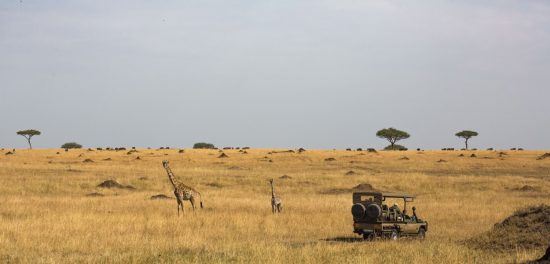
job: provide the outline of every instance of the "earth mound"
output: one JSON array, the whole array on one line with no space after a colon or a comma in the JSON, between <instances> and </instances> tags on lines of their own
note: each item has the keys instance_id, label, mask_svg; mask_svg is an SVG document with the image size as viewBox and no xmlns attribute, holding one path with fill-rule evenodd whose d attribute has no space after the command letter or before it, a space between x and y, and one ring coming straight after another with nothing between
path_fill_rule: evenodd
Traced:
<instances>
[{"instance_id":1,"label":"earth mound","mask_svg":"<svg viewBox=\"0 0 550 264\"><path fill-rule=\"evenodd\" d=\"M499 223L495 224L492 230L473 238L468 241L472 246L476 248L503 252L513 250L517 248L529 249L546 248L550 243L550 205L540 205L526 208L517 211L513 214Z\"/></svg>"},{"instance_id":2,"label":"earth mound","mask_svg":"<svg viewBox=\"0 0 550 264\"><path fill-rule=\"evenodd\" d=\"M513 190L524 192L532 192L539 191L539 188L529 185L524 185L524 186L517 188L516 188Z\"/></svg>"},{"instance_id":3,"label":"earth mound","mask_svg":"<svg viewBox=\"0 0 550 264\"><path fill-rule=\"evenodd\" d=\"M222 152L218 157L219 158L228 158L228 154L227 156L226 154Z\"/></svg>"},{"instance_id":4,"label":"earth mound","mask_svg":"<svg viewBox=\"0 0 550 264\"><path fill-rule=\"evenodd\" d=\"M278 178L282 179L292 179L292 177L288 175L283 175Z\"/></svg>"},{"instance_id":5,"label":"earth mound","mask_svg":"<svg viewBox=\"0 0 550 264\"><path fill-rule=\"evenodd\" d=\"M159 200L170 199L174 199L171 197L167 196L163 194L156 194L158 195L154 195L149 198L152 200Z\"/></svg>"},{"instance_id":6,"label":"earth mound","mask_svg":"<svg viewBox=\"0 0 550 264\"><path fill-rule=\"evenodd\" d=\"M130 185L125 186L113 180L107 180L97 185L97 187L104 188L114 188L125 189L129 189L133 190L136 189L136 188Z\"/></svg>"},{"instance_id":7,"label":"earth mound","mask_svg":"<svg viewBox=\"0 0 550 264\"><path fill-rule=\"evenodd\" d=\"M542 160L548 158L550 158L550 153L546 153L542 155L537 158L537 160Z\"/></svg>"},{"instance_id":8,"label":"earth mound","mask_svg":"<svg viewBox=\"0 0 550 264\"><path fill-rule=\"evenodd\" d=\"M86 163L90 163L95 162L93 160L88 158L89 159L86 159L82 162Z\"/></svg>"},{"instance_id":9,"label":"earth mound","mask_svg":"<svg viewBox=\"0 0 550 264\"><path fill-rule=\"evenodd\" d=\"M344 174L348 176L356 175L357 173L352 170L349 171Z\"/></svg>"},{"instance_id":10,"label":"earth mound","mask_svg":"<svg viewBox=\"0 0 550 264\"><path fill-rule=\"evenodd\" d=\"M350 188L334 188L321 191L318 193L323 194L333 195L340 194L349 194L355 191L378 191L370 184L366 183L362 183Z\"/></svg>"},{"instance_id":11,"label":"earth mound","mask_svg":"<svg viewBox=\"0 0 550 264\"><path fill-rule=\"evenodd\" d=\"M358 191L356 190L365 191L372 191L376 190L371 184L365 183L361 183L352 188L353 191Z\"/></svg>"},{"instance_id":12,"label":"earth mound","mask_svg":"<svg viewBox=\"0 0 550 264\"><path fill-rule=\"evenodd\" d=\"M325 161L334 161L337 159L330 157L332 158L326 158Z\"/></svg>"},{"instance_id":13,"label":"earth mound","mask_svg":"<svg viewBox=\"0 0 550 264\"><path fill-rule=\"evenodd\" d=\"M404 156L399 159L401 160L409 160L409 158L405 156Z\"/></svg>"}]
</instances>

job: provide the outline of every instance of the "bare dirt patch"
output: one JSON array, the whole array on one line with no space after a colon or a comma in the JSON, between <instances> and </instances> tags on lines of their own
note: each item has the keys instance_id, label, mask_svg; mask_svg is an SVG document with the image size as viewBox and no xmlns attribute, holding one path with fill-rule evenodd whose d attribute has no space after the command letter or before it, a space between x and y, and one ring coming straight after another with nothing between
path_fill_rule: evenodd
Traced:
<instances>
[{"instance_id":1,"label":"bare dirt patch","mask_svg":"<svg viewBox=\"0 0 550 264\"><path fill-rule=\"evenodd\" d=\"M164 194L156 194L158 195L154 195L149 198L152 200L162 200L175 199L172 197L170 197Z\"/></svg>"},{"instance_id":2,"label":"bare dirt patch","mask_svg":"<svg viewBox=\"0 0 550 264\"><path fill-rule=\"evenodd\" d=\"M86 194L87 197L102 197L105 195L100 193L94 192L92 193Z\"/></svg>"},{"instance_id":3,"label":"bare dirt patch","mask_svg":"<svg viewBox=\"0 0 550 264\"><path fill-rule=\"evenodd\" d=\"M466 241L475 248L489 250L499 251L503 252L513 250L517 248L530 249L544 248L548 246L550 242L550 206L546 205L540 205L522 209L517 211L513 214L499 223L495 224L492 230Z\"/></svg>"},{"instance_id":4,"label":"bare dirt patch","mask_svg":"<svg viewBox=\"0 0 550 264\"><path fill-rule=\"evenodd\" d=\"M89 159L86 159L82 162L85 163L93 163L94 161L93 160L88 158Z\"/></svg>"},{"instance_id":5,"label":"bare dirt patch","mask_svg":"<svg viewBox=\"0 0 550 264\"><path fill-rule=\"evenodd\" d=\"M213 183L208 183L205 185L212 187L218 188L222 188L224 186L220 184L215 182L211 182Z\"/></svg>"},{"instance_id":6,"label":"bare dirt patch","mask_svg":"<svg viewBox=\"0 0 550 264\"><path fill-rule=\"evenodd\" d=\"M273 154L288 153L295 153L295 151L293 150L287 150L283 151L272 151L267 154Z\"/></svg>"}]
</instances>

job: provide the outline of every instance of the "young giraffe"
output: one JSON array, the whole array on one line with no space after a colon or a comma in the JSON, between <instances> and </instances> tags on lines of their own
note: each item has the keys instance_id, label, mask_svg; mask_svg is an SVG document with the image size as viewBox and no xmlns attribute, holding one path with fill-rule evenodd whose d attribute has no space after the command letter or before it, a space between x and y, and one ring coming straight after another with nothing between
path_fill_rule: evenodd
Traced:
<instances>
[{"instance_id":1,"label":"young giraffe","mask_svg":"<svg viewBox=\"0 0 550 264\"><path fill-rule=\"evenodd\" d=\"M176 197L178 205L178 215L179 217L180 206L183 214L184 213L183 200L189 200L192 206L194 213L195 211L195 197L199 196L200 200L200 207L203 208L202 195L197 191L193 188L184 184L176 179L175 179L174 175L169 166L169 162L165 159L162 163L168 175L170 181L174 187L174 193Z\"/></svg>"},{"instance_id":2,"label":"young giraffe","mask_svg":"<svg viewBox=\"0 0 550 264\"><path fill-rule=\"evenodd\" d=\"M276 212L280 213L282 209L282 201L280 197L275 196L274 190L273 179L270 179L269 181L271 185L272 195L271 203L272 207L272 213L276 213Z\"/></svg>"}]
</instances>

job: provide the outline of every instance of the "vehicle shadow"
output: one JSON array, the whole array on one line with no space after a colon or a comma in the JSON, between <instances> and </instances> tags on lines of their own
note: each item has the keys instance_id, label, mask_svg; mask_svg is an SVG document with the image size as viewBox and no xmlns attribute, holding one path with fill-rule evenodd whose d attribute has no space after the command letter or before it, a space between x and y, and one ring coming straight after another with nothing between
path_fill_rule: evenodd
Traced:
<instances>
[{"instance_id":1,"label":"vehicle shadow","mask_svg":"<svg viewBox=\"0 0 550 264\"><path fill-rule=\"evenodd\" d=\"M330 242L350 243L355 243L364 242L364 239L361 237L335 237L331 238L321 239L321 241Z\"/></svg>"}]
</instances>

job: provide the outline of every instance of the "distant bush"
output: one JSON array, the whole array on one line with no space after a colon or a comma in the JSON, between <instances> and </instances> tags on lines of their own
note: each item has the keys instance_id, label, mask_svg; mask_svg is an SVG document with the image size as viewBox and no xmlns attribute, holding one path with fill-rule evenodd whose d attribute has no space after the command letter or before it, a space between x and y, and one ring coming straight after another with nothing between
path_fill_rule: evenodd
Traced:
<instances>
[{"instance_id":1,"label":"distant bush","mask_svg":"<svg viewBox=\"0 0 550 264\"><path fill-rule=\"evenodd\" d=\"M215 149L215 146L213 144L209 143L199 142L201 143L195 143L193 146L194 149Z\"/></svg>"},{"instance_id":2,"label":"distant bush","mask_svg":"<svg viewBox=\"0 0 550 264\"><path fill-rule=\"evenodd\" d=\"M407 150L407 148L401 145L395 144L393 146L391 145L386 146L384 149L385 150L392 150L403 151Z\"/></svg>"},{"instance_id":3,"label":"distant bush","mask_svg":"<svg viewBox=\"0 0 550 264\"><path fill-rule=\"evenodd\" d=\"M64 143L61 147L61 148L68 149L78 149L82 148L82 145L79 144L75 142L67 142L69 143Z\"/></svg>"}]
</instances>

